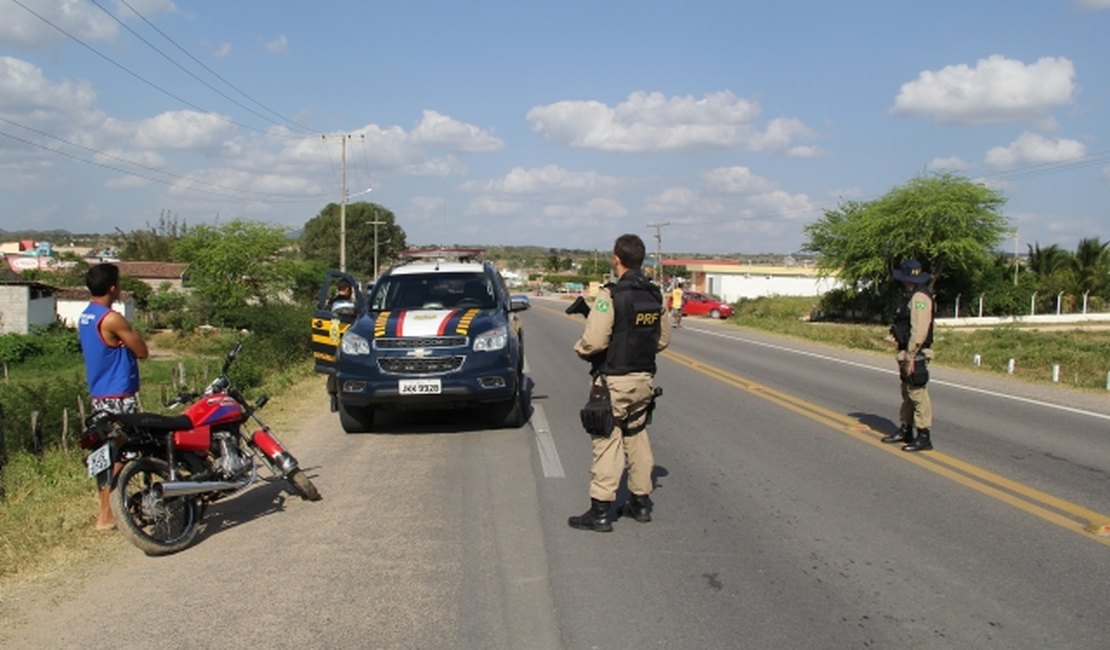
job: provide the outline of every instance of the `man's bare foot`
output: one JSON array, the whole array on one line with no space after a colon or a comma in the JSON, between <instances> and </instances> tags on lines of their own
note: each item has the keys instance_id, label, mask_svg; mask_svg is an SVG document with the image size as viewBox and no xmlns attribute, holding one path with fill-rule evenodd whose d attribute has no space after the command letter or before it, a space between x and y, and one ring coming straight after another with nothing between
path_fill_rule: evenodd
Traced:
<instances>
[{"instance_id":1,"label":"man's bare foot","mask_svg":"<svg viewBox=\"0 0 1110 650\"><path fill-rule=\"evenodd\" d=\"M95 530L100 531L112 530L116 528L116 525L114 521L109 521L103 522L98 520L95 525Z\"/></svg>"}]
</instances>

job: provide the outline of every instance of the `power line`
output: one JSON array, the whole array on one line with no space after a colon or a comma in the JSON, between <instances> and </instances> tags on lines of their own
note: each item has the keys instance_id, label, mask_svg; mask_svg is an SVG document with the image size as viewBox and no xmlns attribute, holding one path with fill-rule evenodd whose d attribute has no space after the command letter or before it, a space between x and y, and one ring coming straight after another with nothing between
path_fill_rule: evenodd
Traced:
<instances>
[{"instance_id":1,"label":"power line","mask_svg":"<svg viewBox=\"0 0 1110 650\"><path fill-rule=\"evenodd\" d=\"M88 0L122 27L160 55L167 61L175 66L212 91L243 109L260 118L273 124L279 123L247 106L223 92L180 64L101 5L98 0Z\"/></svg>"},{"instance_id":2,"label":"power line","mask_svg":"<svg viewBox=\"0 0 1110 650\"><path fill-rule=\"evenodd\" d=\"M196 185L202 184L182 174L152 167L143 163L112 154L76 143L40 130L0 116L0 121L78 149L88 152L97 156L114 160L155 173L164 175ZM203 185L241 194L243 198L252 198L251 195L258 199L268 200L274 196L292 201L299 201L301 197L277 195L270 193L259 193L213 183L203 183ZM43 146L39 147L54 153L60 153L58 150Z\"/></svg>"},{"instance_id":3,"label":"power line","mask_svg":"<svg viewBox=\"0 0 1110 650\"><path fill-rule=\"evenodd\" d=\"M265 134L266 130L244 124L197 105L177 95L140 75L94 48L32 9L19 0L10 0L48 25L96 55L151 87L181 103L203 113L210 114L221 120L251 131Z\"/></svg>"},{"instance_id":4,"label":"power line","mask_svg":"<svg viewBox=\"0 0 1110 650\"><path fill-rule=\"evenodd\" d=\"M125 0L116 0L125 6L139 18L195 63L219 80L254 104L283 121L306 133L314 132L314 130L280 114L254 98L226 79L193 55L149 20L141 13ZM95 4L97 0L92 0Z\"/></svg>"},{"instance_id":5,"label":"power line","mask_svg":"<svg viewBox=\"0 0 1110 650\"><path fill-rule=\"evenodd\" d=\"M189 185L189 190L222 198L242 200L263 200L274 203L296 203L316 200L320 197L292 197L269 194L264 194L200 182L178 174L148 167L139 163L75 144L36 130L28 128L0 117L5 122L38 133L92 153L116 160L145 169L152 172L170 176ZM164 178L159 178L86 158L58 149L0 130L0 135L24 144L84 163L169 186L173 186L174 182ZM234 194L206 189L205 186L223 189Z\"/></svg>"}]
</instances>

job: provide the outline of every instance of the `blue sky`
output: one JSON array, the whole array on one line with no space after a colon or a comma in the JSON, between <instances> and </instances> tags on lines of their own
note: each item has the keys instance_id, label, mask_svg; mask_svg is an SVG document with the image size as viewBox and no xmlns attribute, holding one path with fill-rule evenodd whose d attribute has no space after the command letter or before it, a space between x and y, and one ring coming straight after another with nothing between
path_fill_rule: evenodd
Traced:
<instances>
[{"instance_id":1,"label":"blue sky","mask_svg":"<svg viewBox=\"0 0 1110 650\"><path fill-rule=\"evenodd\" d=\"M1081 237L1110 238L1110 0L774 2L697 1L426 2L83 0L0 0L0 228L109 232L147 227L166 212L191 225L244 218L297 229L341 195L341 144L346 137L346 186L351 201L370 200L392 209L412 244L495 244L606 249L621 232L637 232L655 249L653 224L660 224L664 252L723 254L797 251L805 241L803 227L843 201L873 199L921 174L952 170L1001 190L1022 251L1032 242L1074 249Z\"/></svg>"}]
</instances>

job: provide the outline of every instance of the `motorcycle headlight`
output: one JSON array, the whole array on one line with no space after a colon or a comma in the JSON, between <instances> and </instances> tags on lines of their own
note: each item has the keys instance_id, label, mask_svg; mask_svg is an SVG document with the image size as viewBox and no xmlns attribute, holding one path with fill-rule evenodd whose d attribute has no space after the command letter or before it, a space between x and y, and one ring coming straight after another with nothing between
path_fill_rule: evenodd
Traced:
<instances>
[{"instance_id":1,"label":"motorcycle headlight","mask_svg":"<svg viewBox=\"0 0 1110 650\"><path fill-rule=\"evenodd\" d=\"M341 343L341 349L343 354L356 355L366 355L370 354L370 342L365 338L355 333L348 331L342 336Z\"/></svg>"},{"instance_id":2,"label":"motorcycle headlight","mask_svg":"<svg viewBox=\"0 0 1110 650\"><path fill-rule=\"evenodd\" d=\"M507 345L508 339L508 330L506 326L501 326L477 336L474 341L473 348L474 352L487 351L495 351L503 349Z\"/></svg>"}]
</instances>

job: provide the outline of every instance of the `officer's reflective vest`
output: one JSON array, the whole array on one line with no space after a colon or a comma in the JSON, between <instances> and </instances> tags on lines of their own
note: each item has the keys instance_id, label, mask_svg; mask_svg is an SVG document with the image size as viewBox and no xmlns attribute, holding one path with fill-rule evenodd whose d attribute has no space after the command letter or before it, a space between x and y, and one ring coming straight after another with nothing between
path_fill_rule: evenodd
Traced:
<instances>
[{"instance_id":1,"label":"officer's reflective vest","mask_svg":"<svg viewBox=\"0 0 1110 650\"><path fill-rule=\"evenodd\" d=\"M608 375L623 375L635 372L656 372L655 358L661 329L662 307L662 296L658 287L650 282L639 269L628 270L618 282L606 286L613 296L614 312L614 324L611 338L601 372Z\"/></svg>"},{"instance_id":2,"label":"officer's reflective vest","mask_svg":"<svg viewBox=\"0 0 1110 650\"><path fill-rule=\"evenodd\" d=\"M926 291L918 289L914 292L909 301L900 303L895 313L893 325L890 330L897 344L899 351L907 351L911 333L912 306L915 301L914 296L919 293L928 295L935 311L935 304L932 300L932 296ZM933 340L933 316L931 312L929 327L922 349L931 348Z\"/></svg>"}]
</instances>

